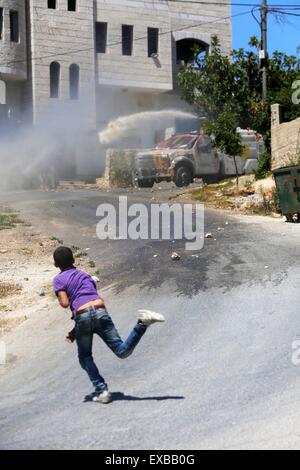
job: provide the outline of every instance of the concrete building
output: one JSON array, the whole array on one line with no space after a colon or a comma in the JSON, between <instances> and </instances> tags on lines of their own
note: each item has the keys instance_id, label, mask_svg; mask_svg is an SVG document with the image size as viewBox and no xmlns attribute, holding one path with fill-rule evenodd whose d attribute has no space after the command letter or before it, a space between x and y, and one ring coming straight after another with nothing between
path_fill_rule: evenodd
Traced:
<instances>
[{"instance_id":1,"label":"concrete building","mask_svg":"<svg viewBox=\"0 0 300 470\"><path fill-rule=\"evenodd\" d=\"M143 111L171 108L183 109L185 105L180 99L176 86L176 76L180 67L191 59L193 47L197 44L209 51L212 35L218 35L225 55L231 48L231 14L229 1L223 0L202 5L180 0L0 0L0 103L0 124L3 130L6 126L43 125L63 130L67 127L78 137L79 129L85 132L79 152L77 142L76 173L81 174L99 174L99 155L105 153L105 149L98 148L96 152L87 150L86 144L95 138L97 132L105 128L110 121L120 116ZM142 133L125 145L142 147L154 145L157 136L154 132Z\"/></svg>"}]
</instances>

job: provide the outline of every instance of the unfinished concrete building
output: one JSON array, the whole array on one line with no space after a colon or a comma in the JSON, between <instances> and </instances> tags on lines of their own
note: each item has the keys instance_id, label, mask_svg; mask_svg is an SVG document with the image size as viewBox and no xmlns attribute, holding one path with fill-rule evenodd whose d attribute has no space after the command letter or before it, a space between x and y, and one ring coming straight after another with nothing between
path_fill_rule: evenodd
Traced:
<instances>
[{"instance_id":1,"label":"unfinished concrete building","mask_svg":"<svg viewBox=\"0 0 300 470\"><path fill-rule=\"evenodd\" d=\"M200 5L183 0L0 0L0 124L2 129L43 125L63 131L67 128L77 136L82 130L81 149L74 162L74 172L78 174L99 174L101 158L107 149L99 147L96 151L88 150L88 142L95 141L97 132L105 128L109 122L117 117L143 111L171 108L184 109L185 105L180 99L176 84L176 76L180 67L192 59L195 44L208 51L214 34L218 35L225 55L231 48L231 29L230 6L227 0ZM128 142L125 146L148 147L154 144L158 136L150 132L142 134L137 133L137 137Z\"/></svg>"}]
</instances>

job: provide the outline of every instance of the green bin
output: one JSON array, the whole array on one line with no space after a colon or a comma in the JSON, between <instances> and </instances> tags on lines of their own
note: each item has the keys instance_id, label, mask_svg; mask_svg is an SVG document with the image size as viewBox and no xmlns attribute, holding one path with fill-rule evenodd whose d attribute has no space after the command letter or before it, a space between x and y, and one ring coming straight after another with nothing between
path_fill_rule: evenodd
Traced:
<instances>
[{"instance_id":1,"label":"green bin","mask_svg":"<svg viewBox=\"0 0 300 470\"><path fill-rule=\"evenodd\" d=\"M294 166L280 169L273 171L274 176L279 198L280 207L282 212L287 218L287 220L292 222L296 214L300 219L300 166Z\"/></svg>"}]
</instances>

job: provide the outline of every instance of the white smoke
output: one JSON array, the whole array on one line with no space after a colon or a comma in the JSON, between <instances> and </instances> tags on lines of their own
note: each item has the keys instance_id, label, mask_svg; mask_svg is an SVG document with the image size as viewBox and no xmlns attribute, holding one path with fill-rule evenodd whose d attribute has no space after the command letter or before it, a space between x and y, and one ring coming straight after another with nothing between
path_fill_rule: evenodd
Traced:
<instances>
[{"instance_id":1,"label":"white smoke","mask_svg":"<svg viewBox=\"0 0 300 470\"><path fill-rule=\"evenodd\" d=\"M121 139L133 135L138 135L142 133L156 131L173 126L176 119L189 120L198 118L195 114L185 112L178 110L163 110L161 111L151 111L138 113L127 116L121 117L109 123L106 129L99 133L99 137L101 145L108 145Z\"/></svg>"},{"instance_id":2,"label":"white smoke","mask_svg":"<svg viewBox=\"0 0 300 470\"><path fill-rule=\"evenodd\" d=\"M8 123L0 128L0 190L7 189L25 189L42 187L45 179L52 188L59 179L68 179L68 175L73 179L75 170L82 169L82 175L89 174L89 165L93 158L99 160L99 177L101 173L101 158L98 154L99 145L96 130L91 129L88 124L88 111L81 102L71 103L72 107L65 103L57 102L51 109L47 109L39 121L37 125L19 125L15 123ZM87 173L83 172L87 167Z\"/></svg>"},{"instance_id":3,"label":"white smoke","mask_svg":"<svg viewBox=\"0 0 300 470\"><path fill-rule=\"evenodd\" d=\"M174 127L176 119L187 120L195 119L196 115L176 110L152 111L139 113L121 117L110 123L105 130L98 135L96 129L91 129L89 122L89 107L82 102L74 103L63 103L59 101L46 110L36 126L29 125L0 126L0 191L4 189L19 189L40 188L44 186L54 187L60 179L71 179L76 178L74 171L84 179L87 176L101 176L105 165L105 149L99 142L106 145L119 140L121 145L125 145L121 138L133 137L133 142L137 142L140 136L149 136L149 143L153 138L155 131L162 131L170 127ZM109 113L109 109L104 110Z\"/></svg>"}]
</instances>

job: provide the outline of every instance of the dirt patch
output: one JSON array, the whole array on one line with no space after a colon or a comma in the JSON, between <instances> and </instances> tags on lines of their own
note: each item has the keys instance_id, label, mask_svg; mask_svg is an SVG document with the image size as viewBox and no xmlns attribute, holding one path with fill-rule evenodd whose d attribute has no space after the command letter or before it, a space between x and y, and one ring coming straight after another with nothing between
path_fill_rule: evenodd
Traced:
<instances>
[{"instance_id":1,"label":"dirt patch","mask_svg":"<svg viewBox=\"0 0 300 470\"><path fill-rule=\"evenodd\" d=\"M13 219L1 218L0 220L5 220L5 229L1 230L0 241L0 336L27 320L35 312L51 310L57 301L52 289L52 279L58 272L53 263L53 251L64 242L54 236L50 237L33 229L29 223L19 221L19 215L6 209L2 213L0 207L0 215L14 215ZM85 251L80 251L78 247L73 247L76 257L76 265L81 269L91 271L92 262ZM7 223L8 219L12 223Z\"/></svg>"},{"instance_id":2,"label":"dirt patch","mask_svg":"<svg viewBox=\"0 0 300 470\"><path fill-rule=\"evenodd\" d=\"M233 211L240 214L251 215L255 214L260 215L276 215L278 211L275 182L272 177L256 182L254 176L248 175L239 178L239 185L237 186L235 178L231 178L218 184L210 185L205 185L199 188L187 191L176 196L175 199L183 202L192 201L202 202L208 207Z\"/></svg>"},{"instance_id":3,"label":"dirt patch","mask_svg":"<svg viewBox=\"0 0 300 470\"><path fill-rule=\"evenodd\" d=\"M23 317L10 318L2 319L0 321L0 331L1 335L3 335L7 333L13 329L18 326L22 323L27 320L27 317L25 316Z\"/></svg>"},{"instance_id":4,"label":"dirt patch","mask_svg":"<svg viewBox=\"0 0 300 470\"><path fill-rule=\"evenodd\" d=\"M202 202L213 207L227 209L234 208L234 203L232 199L233 196L236 195L236 189L234 184L231 180L220 184L203 186L203 187L192 191L191 194L192 199L196 201Z\"/></svg>"},{"instance_id":5,"label":"dirt patch","mask_svg":"<svg viewBox=\"0 0 300 470\"><path fill-rule=\"evenodd\" d=\"M2 299L11 295L14 294L20 290L20 287L12 283L2 282L0 280L0 299ZM0 305L0 309L1 311L1 307Z\"/></svg>"}]
</instances>

